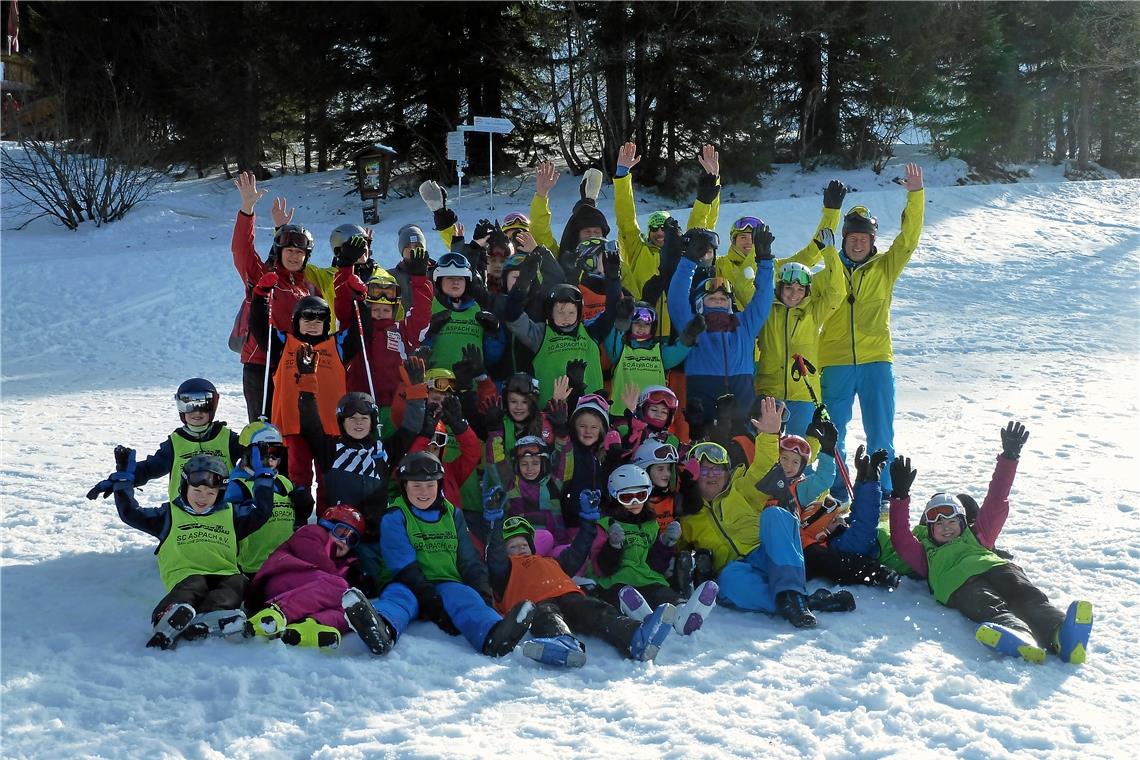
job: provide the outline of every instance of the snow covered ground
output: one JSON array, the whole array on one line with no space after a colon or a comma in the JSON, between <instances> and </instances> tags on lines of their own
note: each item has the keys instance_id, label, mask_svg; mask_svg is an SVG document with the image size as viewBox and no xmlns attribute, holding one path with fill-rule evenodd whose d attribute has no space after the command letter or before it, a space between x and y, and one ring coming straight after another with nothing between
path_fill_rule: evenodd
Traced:
<instances>
[{"instance_id":1,"label":"snow covered ground","mask_svg":"<svg viewBox=\"0 0 1140 760\"><path fill-rule=\"evenodd\" d=\"M965 166L918 156L927 168L926 226L921 246L897 286L893 322L899 391L897 447L917 463L916 502L939 490L985 491L1005 420L1023 419L1031 433L1013 492L1011 515L1000 542L1059 607L1078 597L1094 600L1097 619L1088 664L1077 668L1052 659L1038 667L993 656L974 641L972 624L934 602L922 584L906 580L896 593L857 588L858 611L821 616L819 629L801 632L766 616L719 609L697 636L670 639L654 665L630 663L600 641L590 640L586 668L559 673L520 656L489 661L429 624L416 623L387 658L375 659L352 637L336 652L297 651L263 640L186 644L173 653L145 649L147 615L162 593L148 537L119 524L111 501L88 502L84 492L112 468L111 446L121 442L149 452L178 423L170 395L179 381L198 374L215 380L223 394L219 418L243 422L239 362L224 344L242 292L230 262L229 238L238 195L223 178L173 183L117 224L68 232L40 220L17 232L10 193L3 194L2 285L0 606L3 757L600 757L914 757L1135 757L1135 717L1140 709L1140 466L1140 295L1140 181L1066 182L1049 170L1020 185L955 186ZM890 182L898 165L877 176L865 171L810 174L785 166L759 188L728 188L718 227L723 237L736 215L759 214L773 227L778 256L805 244L818 219L821 188L834 175L860 189L845 203L862 202L877 214L884 244L895 236L906 192ZM318 240L317 262L328 262L327 235L336 224L360 218L339 173L272 179L269 194L285 194ZM376 232L381 263L393 261L397 227L412 220L430 229L430 216L417 198L386 203ZM560 226L576 196L577 181L565 176L553 193L555 224ZM479 186L465 188L461 219L471 223L488 213ZM497 217L529 203L529 188L496 201ZM259 206L259 250L270 245L267 197ZM165 490L158 485L141 491L143 503L161 501ZM600 205L610 213L613 192L607 187ZM850 448L863 438L856 418ZM641 202L642 220L658 206Z\"/></svg>"}]
</instances>

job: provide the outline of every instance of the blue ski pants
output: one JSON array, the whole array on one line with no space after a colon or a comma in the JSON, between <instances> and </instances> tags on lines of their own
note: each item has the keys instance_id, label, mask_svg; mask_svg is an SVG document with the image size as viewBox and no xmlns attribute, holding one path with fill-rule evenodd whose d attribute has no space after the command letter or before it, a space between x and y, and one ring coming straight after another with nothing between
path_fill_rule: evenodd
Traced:
<instances>
[{"instance_id":1,"label":"blue ski pants","mask_svg":"<svg viewBox=\"0 0 1140 760\"><path fill-rule=\"evenodd\" d=\"M760 545L741 560L734 561L725 566L717 580L720 588L718 599L720 603L741 609L773 613L777 611L776 595L784 591L806 592L806 576L797 520L788 511L778 507L769 507L762 512L760 523Z\"/></svg>"},{"instance_id":2,"label":"blue ski pants","mask_svg":"<svg viewBox=\"0 0 1140 760\"><path fill-rule=\"evenodd\" d=\"M873 362L865 364L824 367L821 376L821 389L822 399L838 431L837 457L846 462L845 436L847 427L853 416L854 399L858 396L867 443L867 454L881 448L888 451L888 465L884 467L880 481L885 494L891 492L889 464L894 458L895 381L892 362ZM846 501L848 493L838 472L832 488L832 495Z\"/></svg>"}]
</instances>

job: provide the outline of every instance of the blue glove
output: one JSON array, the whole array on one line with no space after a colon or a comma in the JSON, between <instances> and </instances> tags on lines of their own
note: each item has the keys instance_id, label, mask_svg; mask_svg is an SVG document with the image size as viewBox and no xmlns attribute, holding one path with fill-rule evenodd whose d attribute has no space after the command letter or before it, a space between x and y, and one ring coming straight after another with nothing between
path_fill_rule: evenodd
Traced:
<instances>
[{"instance_id":1,"label":"blue glove","mask_svg":"<svg viewBox=\"0 0 1140 760\"><path fill-rule=\"evenodd\" d=\"M484 506L484 519L489 523L496 522L503 519L504 513L504 507L507 500L507 496L501 485L495 485L484 492L483 498Z\"/></svg>"},{"instance_id":2,"label":"blue glove","mask_svg":"<svg viewBox=\"0 0 1140 760\"><path fill-rule=\"evenodd\" d=\"M272 479L276 477L276 470L267 466L262 461L260 451L257 446L253 446L251 453L250 464L254 472L254 479L268 478Z\"/></svg>"},{"instance_id":3,"label":"blue glove","mask_svg":"<svg viewBox=\"0 0 1140 760\"><path fill-rule=\"evenodd\" d=\"M600 519L601 490L584 490L580 493L579 500L580 509L579 516L582 520L590 522L595 522Z\"/></svg>"},{"instance_id":4,"label":"blue glove","mask_svg":"<svg viewBox=\"0 0 1140 760\"><path fill-rule=\"evenodd\" d=\"M380 443L378 443L370 457L376 462L382 462L387 463L388 459L386 451ZM378 435L379 431L377 431Z\"/></svg>"},{"instance_id":5,"label":"blue glove","mask_svg":"<svg viewBox=\"0 0 1140 760\"><path fill-rule=\"evenodd\" d=\"M91 500L95 500L101 495L104 499L110 496L113 491L114 482L110 479L105 479L96 484L87 494L87 498Z\"/></svg>"}]
</instances>

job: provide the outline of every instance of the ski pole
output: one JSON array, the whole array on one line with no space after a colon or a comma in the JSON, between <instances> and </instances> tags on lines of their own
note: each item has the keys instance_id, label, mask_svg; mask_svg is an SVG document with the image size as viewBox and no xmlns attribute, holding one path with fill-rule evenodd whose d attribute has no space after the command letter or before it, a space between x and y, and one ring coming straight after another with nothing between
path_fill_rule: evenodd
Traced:
<instances>
[{"instance_id":1,"label":"ski pole","mask_svg":"<svg viewBox=\"0 0 1140 760\"><path fill-rule=\"evenodd\" d=\"M266 365L263 386L263 391L261 411L259 419L264 420L268 420L267 411L268 392L270 377L270 371L272 347L273 324L272 321L272 304L275 288L270 290L267 300L267 320L268 326L266 344Z\"/></svg>"},{"instance_id":2,"label":"ski pole","mask_svg":"<svg viewBox=\"0 0 1140 760\"><path fill-rule=\"evenodd\" d=\"M374 402L376 398L366 347L359 302L358 300L354 299L354 309L357 321L359 335L361 343L361 351L363 358L368 382L368 386Z\"/></svg>"},{"instance_id":3,"label":"ski pole","mask_svg":"<svg viewBox=\"0 0 1140 760\"><path fill-rule=\"evenodd\" d=\"M808 374L815 374L816 368L800 354L793 354L794 366L792 370L793 379L799 379L803 381L813 402L821 412L821 419L831 420L825 406L821 404L814 390L806 378ZM837 469L848 493L850 499L853 500L854 495L849 473L843 459L837 456L835 458Z\"/></svg>"}]
</instances>

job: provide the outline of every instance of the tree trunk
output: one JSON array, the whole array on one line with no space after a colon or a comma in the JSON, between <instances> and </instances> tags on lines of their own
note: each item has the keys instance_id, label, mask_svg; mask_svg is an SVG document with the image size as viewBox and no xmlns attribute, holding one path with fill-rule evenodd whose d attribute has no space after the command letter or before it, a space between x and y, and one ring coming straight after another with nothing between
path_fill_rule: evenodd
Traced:
<instances>
[{"instance_id":1,"label":"tree trunk","mask_svg":"<svg viewBox=\"0 0 1140 760\"><path fill-rule=\"evenodd\" d=\"M817 153L817 145L820 135L820 119L822 87L822 73L821 50L818 34L809 33L800 36L797 55L797 73L799 81L799 110L800 125L799 158L801 163L808 157Z\"/></svg>"},{"instance_id":2,"label":"tree trunk","mask_svg":"<svg viewBox=\"0 0 1140 760\"><path fill-rule=\"evenodd\" d=\"M1096 84L1091 73L1082 69L1079 80L1079 106L1077 122L1078 145L1077 150L1077 165L1079 170L1087 170L1091 160L1091 115Z\"/></svg>"}]
</instances>

